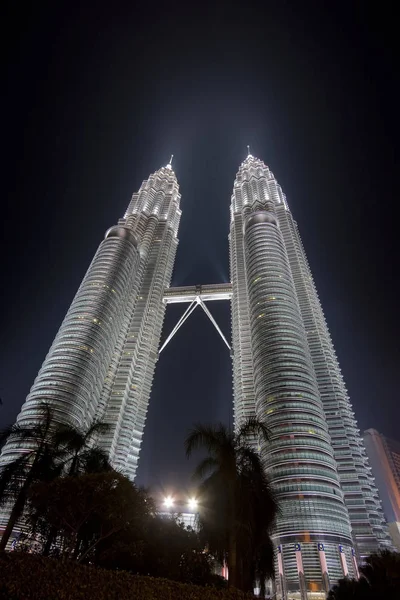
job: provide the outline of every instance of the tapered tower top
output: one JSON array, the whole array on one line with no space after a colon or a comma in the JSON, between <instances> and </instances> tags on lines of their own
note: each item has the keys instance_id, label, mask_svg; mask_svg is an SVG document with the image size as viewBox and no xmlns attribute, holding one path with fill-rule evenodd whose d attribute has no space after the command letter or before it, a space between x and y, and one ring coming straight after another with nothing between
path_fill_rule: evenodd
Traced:
<instances>
[{"instance_id":1,"label":"tapered tower top","mask_svg":"<svg viewBox=\"0 0 400 600\"><path fill-rule=\"evenodd\" d=\"M242 162L239 167L239 173L252 167L256 168L267 169L269 170L267 166L262 160L256 157L250 153L250 146L247 146L248 152L246 157Z\"/></svg>"}]
</instances>

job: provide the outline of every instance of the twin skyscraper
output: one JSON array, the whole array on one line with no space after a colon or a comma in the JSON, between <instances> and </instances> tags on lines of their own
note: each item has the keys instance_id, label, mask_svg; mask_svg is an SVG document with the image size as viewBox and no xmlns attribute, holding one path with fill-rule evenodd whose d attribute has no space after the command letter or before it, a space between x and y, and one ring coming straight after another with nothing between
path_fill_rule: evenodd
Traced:
<instances>
[{"instance_id":1,"label":"twin skyscraper","mask_svg":"<svg viewBox=\"0 0 400 600\"><path fill-rule=\"evenodd\" d=\"M308 591L324 596L330 585L345 575L357 577L357 560L369 553L390 545L381 505L297 227L281 188L269 168L250 153L238 169L231 199L229 244L230 248L233 377L235 425L253 414L268 424L272 439L261 451L265 467L277 493L281 509L273 538L276 549L276 588L278 598L298 597L306 600ZM178 243L178 231L181 214L179 186L171 163L152 174L133 196L124 216L106 233L68 311L18 417L18 423L27 424L37 419L42 401L50 403L57 421L86 429L95 419L107 422L111 428L98 443L108 451L112 465L133 480L136 474L170 282ZM0 465L6 463L24 449L9 443L3 449Z\"/></svg>"}]
</instances>

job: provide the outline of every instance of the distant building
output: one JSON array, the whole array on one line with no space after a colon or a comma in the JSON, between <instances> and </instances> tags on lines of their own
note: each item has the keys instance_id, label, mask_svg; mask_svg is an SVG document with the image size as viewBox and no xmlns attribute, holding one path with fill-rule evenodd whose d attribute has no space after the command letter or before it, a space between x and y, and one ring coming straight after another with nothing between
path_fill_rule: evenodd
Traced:
<instances>
[{"instance_id":1,"label":"distant building","mask_svg":"<svg viewBox=\"0 0 400 600\"><path fill-rule=\"evenodd\" d=\"M171 512L163 510L158 513L160 517L170 518L174 518L177 522L181 524L186 528L190 527L195 530L197 529L197 513L181 512L177 512L175 511Z\"/></svg>"},{"instance_id":2,"label":"distant building","mask_svg":"<svg viewBox=\"0 0 400 600\"><path fill-rule=\"evenodd\" d=\"M175 499L171 496L167 496L164 500L158 511L159 516L167 518L172 518L187 528L189 527L196 530L198 526L197 520L198 512L198 502L193 498L187 502L177 499Z\"/></svg>"},{"instance_id":3,"label":"distant building","mask_svg":"<svg viewBox=\"0 0 400 600\"><path fill-rule=\"evenodd\" d=\"M389 532L392 538L393 544L400 553L400 522L393 522L388 524Z\"/></svg>"},{"instance_id":4,"label":"distant building","mask_svg":"<svg viewBox=\"0 0 400 600\"><path fill-rule=\"evenodd\" d=\"M394 544L400 552L400 442L389 439L374 429L369 429L364 432L363 436L366 449L375 480L380 493L383 509L387 520L389 524L389 530Z\"/></svg>"}]
</instances>

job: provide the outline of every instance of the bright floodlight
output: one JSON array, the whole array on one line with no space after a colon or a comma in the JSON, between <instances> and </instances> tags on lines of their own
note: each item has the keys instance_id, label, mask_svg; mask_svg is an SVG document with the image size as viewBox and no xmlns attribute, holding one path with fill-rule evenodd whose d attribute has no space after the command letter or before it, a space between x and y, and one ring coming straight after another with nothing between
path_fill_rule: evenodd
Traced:
<instances>
[{"instance_id":1,"label":"bright floodlight","mask_svg":"<svg viewBox=\"0 0 400 600\"><path fill-rule=\"evenodd\" d=\"M169 496L164 499L164 506L167 508L171 508L173 506L174 502L174 501L172 497L173 496Z\"/></svg>"},{"instance_id":2,"label":"bright floodlight","mask_svg":"<svg viewBox=\"0 0 400 600\"><path fill-rule=\"evenodd\" d=\"M190 498L188 502L189 508L191 510L196 510L198 506L198 501L194 498Z\"/></svg>"}]
</instances>

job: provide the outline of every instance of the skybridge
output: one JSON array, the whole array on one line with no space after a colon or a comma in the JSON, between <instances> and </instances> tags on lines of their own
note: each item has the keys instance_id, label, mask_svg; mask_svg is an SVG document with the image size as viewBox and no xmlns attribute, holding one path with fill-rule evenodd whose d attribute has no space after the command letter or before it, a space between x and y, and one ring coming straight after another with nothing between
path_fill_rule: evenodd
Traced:
<instances>
[{"instance_id":1,"label":"skybridge","mask_svg":"<svg viewBox=\"0 0 400 600\"><path fill-rule=\"evenodd\" d=\"M177 303L185 303L194 301L196 298L200 298L204 302L216 300L230 300L232 297L232 283L225 283L223 284L217 284L201 285L178 287L172 287L165 290L163 300L164 304Z\"/></svg>"},{"instance_id":2,"label":"skybridge","mask_svg":"<svg viewBox=\"0 0 400 600\"><path fill-rule=\"evenodd\" d=\"M232 283L225 283L223 284L214 284L176 287L172 287L165 290L163 300L164 304L181 303L188 303L189 305L161 347L159 351L160 354L182 325L199 305L208 317L230 351L231 347L209 310L205 303L211 301L231 300L232 296Z\"/></svg>"}]
</instances>

